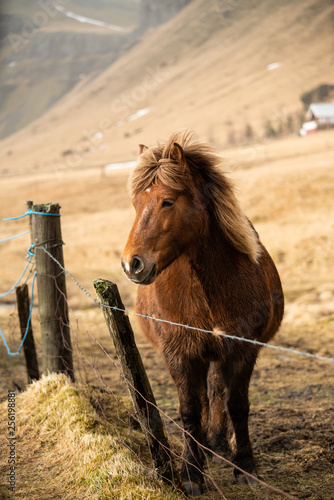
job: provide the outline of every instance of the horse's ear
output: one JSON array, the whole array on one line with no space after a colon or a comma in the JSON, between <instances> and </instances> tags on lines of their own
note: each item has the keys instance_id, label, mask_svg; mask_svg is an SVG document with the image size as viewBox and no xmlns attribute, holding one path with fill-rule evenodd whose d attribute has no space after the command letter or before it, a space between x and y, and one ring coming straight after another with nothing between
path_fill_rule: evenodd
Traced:
<instances>
[{"instance_id":1,"label":"horse's ear","mask_svg":"<svg viewBox=\"0 0 334 500\"><path fill-rule=\"evenodd\" d=\"M170 151L169 157L174 161L177 163L181 164L179 165L184 165L185 163L185 158L183 148L177 143L175 141Z\"/></svg>"},{"instance_id":2,"label":"horse's ear","mask_svg":"<svg viewBox=\"0 0 334 500\"><path fill-rule=\"evenodd\" d=\"M149 148L147 146L143 144L139 144L139 155L142 155L145 150Z\"/></svg>"}]
</instances>

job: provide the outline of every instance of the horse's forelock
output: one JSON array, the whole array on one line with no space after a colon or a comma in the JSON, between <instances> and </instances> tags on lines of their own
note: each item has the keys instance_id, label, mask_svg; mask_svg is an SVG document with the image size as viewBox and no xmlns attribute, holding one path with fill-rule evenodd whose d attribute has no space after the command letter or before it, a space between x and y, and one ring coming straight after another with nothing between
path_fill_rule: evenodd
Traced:
<instances>
[{"instance_id":1,"label":"horse's forelock","mask_svg":"<svg viewBox=\"0 0 334 500\"><path fill-rule=\"evenodd\" d=\"M170 152L173 145L178 136L177 134L173 134L166 144L159 143L158 146L146 149L139 157L137 164L132 172L129 183L129 190L132 197L148 188L158 180L167 186L178 191L183 191L186 187L188 178L179 164L170 158ZM184 139L179 142L185 143ZM178 138L183 139L182 136Z\"/></svg>"}]
</instances>

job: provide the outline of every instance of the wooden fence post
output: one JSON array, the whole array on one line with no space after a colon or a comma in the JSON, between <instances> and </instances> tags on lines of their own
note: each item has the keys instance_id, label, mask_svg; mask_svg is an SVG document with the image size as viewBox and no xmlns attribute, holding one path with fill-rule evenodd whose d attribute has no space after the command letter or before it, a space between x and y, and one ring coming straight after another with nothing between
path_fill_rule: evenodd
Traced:
<instances>
[{"instance_id":1,"label":"wooden fence post","mask_svg":"<svg viewBox=\"0 0 334 500\"><path fill-rule=\"evenodd\" d=\"M32 217L33 216L29 215L28 221L31 239L31 243L33 244L32 224ZM27 200L25 204L26 210L27 211L31 209L32 209L33 205L33 201L31 200Z\"/></svg>"},{"instance_id":2,"label":"wooden fence post","mask_svg":"<svg viewBox=\"0 0 334 500\"><path fill-rule=\"evenodd\" d=\"M33 334L31 320L30 322L25 341L23 346L27 369L29 384L33 380L39 380L39 374L38 363ZM16 287L16 295L18 312L22 338L24 337L27 327L29 316L30 305L28 287L26 284Z\"/></svg>"},{"instance_id":3,"label":"wooden fence post","mask_svg":"<svg viewBox=\"0 0 334 500\"><path fill-rule=\"evenodd\" d=\"M44 372L64 372L74 381L74 374L67 299L65 273L53 259L42 250L45 249L64 267L61 229L59 213L60 205L55 203L53 204L40 204L32 206L33 212L40 212L47 214L55 214L57 216L32 214L32 237L34 248L37 275L38 303L41 328L43 363Z\"/></svg>"},{"instance_id":4,"label":"wooden fence post","mask_svg":"<svg viewBox=\"0 0 334 500\"><path fill-rule=\"evenodd\" d=\"M160 476L170 485L174 485L183 492L184 487L171 453L167 437L144 366L139 352L136 345L132 328L128 317L124 312L124 306L118 291L117 285L109 281L100 279L93 282L98 297L101 303L104 316L111 336L115 346L117 357L120 362L135 410L136 414L145 433L154 465ZM122 310L111 309L110 306L115 307Z\"/></svg>"}]
</instances>

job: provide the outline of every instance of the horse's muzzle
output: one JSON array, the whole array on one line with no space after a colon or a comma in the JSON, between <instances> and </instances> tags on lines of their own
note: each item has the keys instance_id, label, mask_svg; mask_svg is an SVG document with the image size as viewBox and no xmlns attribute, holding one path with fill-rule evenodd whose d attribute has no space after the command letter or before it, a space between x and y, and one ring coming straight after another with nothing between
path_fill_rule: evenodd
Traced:
<instances>
[{"instance_id":1,"label":"horse's muzzle","mask_svg":"<svg viewBox=\"0 0 334 500\"><path fill-rule=\"evenodd\" d=\"M145 285L150 284L155 280L156 276L156 266L155 262L150 261L143 258L135 254L130 260L130 262L121 258L121 262L123 270L129 280L133 281L134 283L141 284Z\"/></svg>"}]
</instances>

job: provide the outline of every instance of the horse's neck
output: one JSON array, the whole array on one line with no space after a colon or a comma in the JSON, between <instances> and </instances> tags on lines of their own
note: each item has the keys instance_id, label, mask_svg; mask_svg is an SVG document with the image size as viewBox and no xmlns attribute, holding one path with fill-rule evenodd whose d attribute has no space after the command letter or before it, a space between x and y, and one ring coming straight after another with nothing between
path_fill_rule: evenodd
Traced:
<instances>
[{"instance_id":1,"label":"horse's neck","mask_svg":"<svg viewBox=\"0 0 334 500\"><path fill-rule=\"evenodd\" d=\"M209 309L208 305L217 302L217 296L223 301L224 289L225 284L229 287L227 283L233 267L233 263L235 251L222 235L214 226L214 231L211 231L207 238L202 238L190 249L173 262L158 278L156 282L156 296L164 305L164 310L169 304L173 314L177 313L178 305L185 315L187 310L192 310L192 314L197 310L199 314L203 314L203 307L209 315Z\"/></svg>"},{"instance_id":2,"label":"horse's neck","mask_svg":"<svg viewBox=\"0 0 334 500\"><path fill-rule=\"evenodd\" d=\"M199 278L204 286L207 282L211 288L213 286L217 283L221 284L223 278L227 279L231 271L231 267L234 266L240 254L226 239L221 230L217 228L217 226L213 224L206 238L203 238L191 251L191 257L193 265L197 272Z\"/></svg>"}]
</instances>

